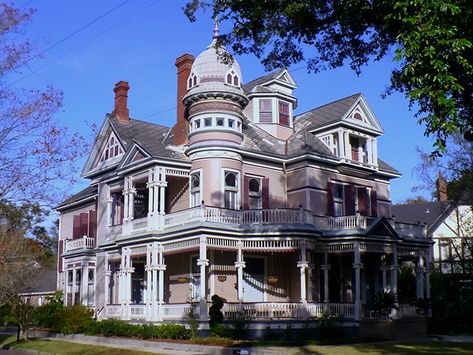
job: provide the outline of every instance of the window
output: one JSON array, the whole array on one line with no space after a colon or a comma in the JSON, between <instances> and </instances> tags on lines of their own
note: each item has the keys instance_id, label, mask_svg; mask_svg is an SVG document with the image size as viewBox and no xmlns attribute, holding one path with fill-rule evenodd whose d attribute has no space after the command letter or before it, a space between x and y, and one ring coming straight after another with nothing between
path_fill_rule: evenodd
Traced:
<instances>
[{"instance_id":1,"label":"window","mask_svg":"<svg viewBox=\"0 0 473 355\"><path fill-rule=\"evenodd\" d=\"M194 129L199 129L201 125L200 119L196 119L194 122Z\"/></svg>"},{"instance_id":2,"label":"window","mask_svg":"<svg viewBox=\"0 0 473 355\"><path fill-rule=\"evenodd\" d=\"M120 192L115 192L111 194L112 203L111 201L111 215L110 217L111 225L117 225L122 224L123 218L124 197L122 193Z\"/></svg>"},{"instance_id":3,"label":"window","mask_svg":"<svg viewBox=\"0 0 473 355\"><path fill-rule=\"evenodd\" d=\"M340 184L334 184L333 187L333 194L334 212L334 216L342 216L345 214L344 201L344 185Z\"/></svg>"},{"instance_id":4,"label":"window","mask_svg":"<svg viewBox=\"0 0 473 355\"><path fill-rule=\"evenodd\" d=\"M207 127L211 127L212 125L212 119L211 117L208 117L204 118L204 126Z\"/></svg>"},{"instance_id":5,"label":"window","mask_svg":"<svg viewBox=\"0 0 473 355\"><path fill-rule=\"evenodd\" d=\"M259 122L264 123L271 123L273 122L272 115L272 100L270 99L260 99L259 102Z\"/></svg>"},{"instance_id":6,"label":"window","mask_svg":"<svg viewBox=\"0 0 473 355\"><path fill-rule=\"evenodd\" d=\"M224 126L225 119L222 117L217 117L216 120L216 125L222 127Z\"/></svg>"},{"instance_id":7,"label":"window","mask_svg":"<svg viewBox=\"0 0 473 355\"><path fill-rule=\"evenodd\" d=\"M351 159L357 161L365 163L367 163L366 142L366 141L358 137L350 136L349 141L351 148Z\"/></svg>"},{"instance_id":8,"label":"window","mask_svg":"<svg viewBox=\"0 0 473 355\"><path fill-rule=\"evenodd\" d=\"M112 132L109 137L108 140L107 144L104 149L100 160L101 162L115 157L119 155L123 154L123 151L118 140Z\"/></svg>"},{"instance_id":9,"label":"window","mask_svg":"<svg viewBox=\"0 0 473 355\"><path fill-rule=\"evenodd\" d=\"M149 204L148 206L149 192L149 191L145 184L136 184L135 186L136 190L136 193L134 197L133 205L134 209L134 213L133 215L134 219L138 219L147 217Z\"/></svg>"},{"instance_id":10,"label":"window","mask_svg":"<svg viewBox=\"0 0 473 355\"><path fill-rule=\"evenodd\" d=\"M234 70L231 70L226 76L226 84L232 85L235 86L239 86L239 79Z\"/></svg>"},{"instance_id":11,"label":"window","mask_svg":"<svg viewBox=\"0 0 473 355\"><path fill-rule=\"evenodd\" d=\"M361 114L359 112L355 112L357 113L354 113L353 117L354 119L362 121L363 120Z\"/></svg>"},{"instance_id":12,"label":"window","mask_svg":"<svg viewBox=\"0 0 473 355\"><path fill-rule=\"evenodd\" d=\"M95 210L89 210L91 211L81 213L73 216L73 225L72 238L75 239L81 238L85 236L92 238L95 238L96 234L96 225L97 219Z\"/></svg>"},{"instance_id":13,"label":"window","mask_svg":"<svg viewBox=\"0 0 473 355\"><path fill-rule=\"evenodd\" d=\"M239 188L238 179L238 172L226 171L224 173L224 207L228 209L237 209L238 205L237 201Z\"/></svg>"},{"instance_id":14,"label":"window","mask_svg":"<svg viewBox=\"0 0 473 355\"><path fill-rule=\"evenodd\" d=\"M249 208L252 209L261 209L262 207L262 188L261 179L259 178L250 178L248 182L249 204Z\"/></svg>"},{"instance_id":15,"label":"window","mask_svg":"<svg viewBox=\"0 0 473 355\"><path fill-rule=\"evenodd\" d=\"M193 88L191 87L197 86L198 82L197 75L195 73L191 73L188 80L188 89Z\"/></svg>"},{"instance_id":16,"label":"window","mask_svg":"<svg viewBox=\"0 0 473 355\"><path fill-rule=\"evenodd\" d=\"M228 127L230 128L234 128L235 126L235 120L233 119L229 119L228 122Z\"/></svg>"},{"instance_id":17,"label":"window","mask_svg":"<svg viewBox=\"0 0 473 355\"><path fill-rule=\"evenodd\" d=\"M279 101L279 124L289 126L289 103L281 101Z\"/></svg>"},{"instance_id":18,"label":"window","mask_svg":"<svg viewBox=\"0 0 473 355\"><path fill-rule=\"evenodd\" d=\"M191 208L197 206L201 204L201 183L200 172L196 172L191 174L190 181L191 204Z\"/></svg>"}]
</instances>

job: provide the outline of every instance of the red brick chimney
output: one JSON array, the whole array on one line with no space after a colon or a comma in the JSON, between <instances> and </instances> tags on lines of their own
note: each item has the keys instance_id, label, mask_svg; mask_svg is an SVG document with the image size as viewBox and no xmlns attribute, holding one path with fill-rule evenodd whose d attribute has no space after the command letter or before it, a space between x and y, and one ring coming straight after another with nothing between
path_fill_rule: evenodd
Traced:
<instances>
[{"instance_id":1,"label":"red brick chimney","mask_svg":"<svg viewBox=\"0 0 473 355\"><path fill-rule=\"evenodd\" d=\"M117 117L120 123L129 124L129 110L127 106L128 91L130 87L127 81L120 81L115 84L114 90L115 94L115 104L114 109L112 113Z\"/></svg>"},{"instance_id":2,"label":"red brick chimney","mask_svg":"<svg viewBox=\"0 0 473 355\"><path fill-rule=\"evenodd\" d=\"M436 183L437 191L437 195L438 201L446 201L448 200L447 189L447 183L445 179L441 173L439 173Z\"/></svg>"},{"instance_id":3,"label":"red brick chimney","mask_svg":"<svg viewBox=\"0 0 473 355\"><path fill-rule=\"evenodd\" d=\"M176 145L181 145L187 143L188 135L189 125L186 119L186 109L181 99L186 95L187 91L187 80L190 74L191 69L193 63L195 59L193 55L188 54L184 54L176 59L175 64L177 68L177 121L173 128L173 143Z\"/></svg>"}]
</instances>

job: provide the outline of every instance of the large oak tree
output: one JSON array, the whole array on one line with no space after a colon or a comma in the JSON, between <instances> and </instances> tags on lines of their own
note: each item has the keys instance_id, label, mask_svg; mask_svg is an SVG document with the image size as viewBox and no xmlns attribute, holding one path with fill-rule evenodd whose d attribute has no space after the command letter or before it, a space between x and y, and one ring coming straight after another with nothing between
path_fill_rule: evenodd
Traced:
<instances>
[{"instance_id":1,"label":"large oak tree","mask_svg":"<svg viewBox=\"0 0 473 355\"><path fill-rule=\"evenodd\" d=\"M213 16L230 24L230 30L219 38L221 43L230 46L235 54L252 53L262 60L267 69L286 67L299 62L305 62L309 71L317 71L328 68L336 68L347 64L357 73L372 60L378 60L386 56L394 57L391 80L387 87L387 93L398 91L404 93L417 111L418 122L425 125L425 134L434 136L436 140L433 149L434 156L444 152L447 139L452 133L459 131L469 139L473 139L473 28L473 7L470 0L341 0L337 1L317 0L257 0L190 0L184 9L190 20L195 20L196 11L201 8L210 8Z\"/></svg>"}]
</instances>

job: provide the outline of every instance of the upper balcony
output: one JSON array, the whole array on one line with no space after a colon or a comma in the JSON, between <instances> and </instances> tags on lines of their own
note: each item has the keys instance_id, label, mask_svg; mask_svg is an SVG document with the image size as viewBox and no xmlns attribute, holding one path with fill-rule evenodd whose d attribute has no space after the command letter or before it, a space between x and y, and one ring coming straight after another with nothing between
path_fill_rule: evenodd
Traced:
<instances>
[{"instance_id":1,"label":"upper balcony","mask_svg":"<svg viewBox=\"0 0 473 355\"><path fill-rule=\"evenodd\" d=\"M244 229L258 226L262 228L273 226L292 228L309 229L329 233L335 231L341 231L356 230L361 232L368 229L378 219L359 215L334 217L324 216L314 216L311 211L300 209L277 208L271 209L237 210L203 205L164 215L156 214L143 218L131 220L122 224L109 227L106 239L110 241L154 233L161 233L172 230L187 228L198 225L213 226L224 229ZM395 222L389 219L391 225L402 237L426 239L425 225L418 225Z\"/></svg>"}]
</instances>

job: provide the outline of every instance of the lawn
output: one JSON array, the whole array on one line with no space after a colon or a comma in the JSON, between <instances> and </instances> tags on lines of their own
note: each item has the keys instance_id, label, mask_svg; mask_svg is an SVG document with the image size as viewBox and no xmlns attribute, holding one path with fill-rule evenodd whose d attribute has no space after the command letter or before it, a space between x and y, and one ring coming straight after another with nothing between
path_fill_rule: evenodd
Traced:
<instances>
[{"instance_id":1,"label":"lawn","mask_svg":"<svg viewBox=\"0 0 473 355\"><path fill-rule=\"evenodd\" d=\"M264 346L263 347L280 353L293 354L309 353L323 355L386 355L390 354L397 355L451 355L473 354L473 343L452 343L427 340L425 341L401 341L397 343L392 342L376 343L367 343L335 346L305 345L293 346L284 348L280 347ZM123 355L138 354L149 355L149 352L143 352L132 350L93 345L81 344L64 341L52 340L33 340L26 343L16 343L16 337L7 335L0 335L0 349L3 345L8 344L17 349L30 349L45 353L60 354L83 354L87 355L98 354L112 354Z\"/></svg>"},{"instance_id":2,"label":"lawn","mask_svg":"<svg viewBox=\"0 0 473 355\"><path fill-rule=\"evenodd\" d=\"M115 355L128 355L132 354L141 355L150 355L150 352L145 352L120 348L114 348L102 346L75 343L71 342L42 339L33 339L26 343L21 342L16 344L16 336L0 335L0 348L9 343L14 349L25 349L34 350L43 353L55 354L100 355L107 355L112 353Z\"/></svg>"}]
</instances>

